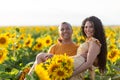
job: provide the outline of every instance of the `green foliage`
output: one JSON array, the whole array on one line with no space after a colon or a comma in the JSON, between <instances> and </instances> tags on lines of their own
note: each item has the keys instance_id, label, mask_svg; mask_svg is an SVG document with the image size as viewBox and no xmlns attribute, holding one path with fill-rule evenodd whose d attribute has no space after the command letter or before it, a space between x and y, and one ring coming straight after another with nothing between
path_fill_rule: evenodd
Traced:
<instances>
[{"instance_id":1,"label":"green foliage","mask_svg":"<svg viewBox=\"0 0 120 80\"><path fill-rule=\"evenodd\" d=\"M1 34L4 33L6 33L6 31L12 34L14 34L15 32L16 36L14 38L17 40L19 40L18 42L10 43L8 49L7 47L8 53L6 60L1 64L0 65L0 80L19 80L19 77L23 71L23 69L27 67L31 67L33 64L35 60L36 55L41 52L47 52L50 46L53 44L57 41L59 34L58 36L58 31L56 27L44 27L38 28L40 27L34 28L27 28L23 29L26 31L22 32L22 26L21 28L17 27L10 28L12 29L7 30L3 28L0 29L1 30ZM13 50L11 49L14 43L15 46L18 43L22 44L23 46L24 40L20 40L19 39L20 35L24 33L25 35L30 34L31 34L32 38L37 39L39 37L41 38L47 35L50 35L53 41L53 43L49 46L47 47L42 48L42 50L32 50L33 46L31 48L27 47L22 47L18 49ZM107 67L106 73L101 75L98 71L98 69L95 70L96 73L95 80L120 80L120 59L117 60L117 61L113 63L108 60L107 59L107 63L106 67ZM111 28L106 28L106 30L112 31L115 35L116 33L115 37L111 37L113 36L109 35L109 32L106 31L106 32L108 35L107 42L108 40L108 46L110 42L111 44L110 38L111 39L115 38L115 43L111 43L113 44L115 44L120 51L120 28L115 29ZM78 39L82 34L79 28L80 27L73 27L73 31L74 31L72 40L77 43L83 43L84 41L84 39ZM36 80L38 79L35 74L34 77L33 77L26 75L27 79L28 80ZM86 72L85 75L85 79L88 80L90 79L90 76L88 72ZM33 45L36 44L36 43L34 40ZM39 31L38 32L35 30L39 29ZM108 50L110 50L109 48ZM63 65L65 65L64 63ZM26 36L25 37L26 39Z\"/></svg>"}]
</instances>

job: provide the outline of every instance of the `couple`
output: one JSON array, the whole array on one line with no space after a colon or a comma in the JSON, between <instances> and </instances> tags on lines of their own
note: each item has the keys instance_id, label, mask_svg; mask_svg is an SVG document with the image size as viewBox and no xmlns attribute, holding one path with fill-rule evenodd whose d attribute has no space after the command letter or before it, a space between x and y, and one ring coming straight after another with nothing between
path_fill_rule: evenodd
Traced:
<instances>
[{"instance_id":1,"label":"couple","mask_svg":"<svg viewBox=\"0 0 120 80\"><path fill-rule=\"evenodd\" d=\"M29 76L37 63L38 64L42 62L46 61L46 59L50 58L54 55L53 54L62 53L62 51L68 50L66 52L66 53L68 52L67 56L68 55L70 55L74 60L74 70L73 74L70 79L71 80L81 80L81 75L80 73L87 69L90 69L93 64L96 63L95 67L96 66L98 67L100 72L103 73L105 70L106 63L107 47L105 36L105 35L102 23L100 19L94 16L89 16L91 17L87 17L83 22L81 28L84 38L85 36L86 41L78 47L71 41L73 40L69 40L67 43L67 39L71 39L72 32L72 28L71 25L65 22L62 23L59 27L60 40L59 38L58 41L59 39L59 44L55 45L52 46L49 51L49 54L41 53L37 55L36 60L29 73L28 72ZM72 46L71 48L65 49L67 44L67 46L70 46L68 47ZM69 54L71 53L73 53L74 54ZM69 50L73 49L72 50L72 51ZM50 54L51 52L52 54ZM76 56L73 56L74 55Z\"/></svg>"}]
</instances>

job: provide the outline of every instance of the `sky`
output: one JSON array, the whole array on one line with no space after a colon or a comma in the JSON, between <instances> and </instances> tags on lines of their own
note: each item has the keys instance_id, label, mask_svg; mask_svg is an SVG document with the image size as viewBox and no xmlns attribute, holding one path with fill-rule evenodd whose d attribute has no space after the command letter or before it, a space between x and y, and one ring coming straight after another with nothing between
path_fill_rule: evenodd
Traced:
<instances>
[{"instance_id":1,"label":"sky","mask_svg":"<svg viewBox=\"0 0 120 80\"><path fill-rule=\"evenodd\" d=\"M118 0L0 0L0 26L19 26L42 25L57 25L64 21L68 22L73 25L81 25L82 21L87 17L92 16L96 16L101 19L102 23L105 25L120 25L120 1Z\"/></svg>"}]
</instances>

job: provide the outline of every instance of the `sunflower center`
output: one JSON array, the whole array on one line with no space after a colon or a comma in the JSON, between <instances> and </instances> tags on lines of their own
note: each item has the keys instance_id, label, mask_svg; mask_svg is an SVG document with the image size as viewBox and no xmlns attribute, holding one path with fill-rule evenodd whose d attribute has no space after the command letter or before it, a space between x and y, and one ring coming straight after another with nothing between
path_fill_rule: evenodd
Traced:
<instances>
[{"instance_id":1,"label":"sunflower center","mask_svg":"<svg viewBox=\"0 0 120 80\"><path fill-rule=\"evenodd\" d=\"M0 40L0 44L5 44L6 43L6 39L3 37L1 37Z\"/></svg>"},{"instance_id":2,"label":"sunflower center","mask_svg":"<svg viewBox=\"0 0 120 80\"><path fill-rule=\"evenodd\" d=\"M110 57L109 55L110 58L114 58L116 54L114 51L113 53L111 53Z\"/></svg>"},{"instance_id":3,"label":"sunflower center","mask_svg":"<svg viewBox=\"0 0 120 80\"><path fill-rule=\"evenodd\" d=\"M64 72L63 71L59 71L56 73L60 76L63 76L64 74Z\"/></svg>"},{"instance_id":4,"label":"sunflower center","mask_svg":"<svg viewBox=\"0 0 120 80\"><path fill-rule=\"evenodd\" d=\"M58 63L61 63L62 61L63 60L58 60Z\"/></svg>"},{"instance_id":5,"label":"sunflower center","mask_svg":"<svg viewBox=\"0 0 120 80\"><path fill-rule=\"evenodd\" d=\"M40 43L36 46L41 47L43 45Z\"/></svg>"},{"instance_id":6,"label":"sunflower center","mask_svg":"<svg viewBox=\"0 0 120 80\"><path fill-rule=\"evenodd\" d=\"M18 49L20 47L18 45L14 48Z\"/></svg>"},{"instance_id":7,"label":"sunflower center","mask_svg":"<svg viewBox=\"0 0 120 80\"><path fill-rule=\"evenodd\" d=\"M23 39L23 37L20 37L20 39Z\"/></svg>"},{"instance_id":8,"label":"sunflower center","mask_svg":"<svg viewBox=\"0 0 120 80\"><path fill-rule=\"evenodd\" d=\"M10 34L5 35L9 37L10 37Z\"/></svg>"},{"instance_id":9,"label":"sunflower center","mask_svg":"<svg viewBox=\"0 0 120 80\"><path fill-rule=\"evenodd\" d=\"M108 47L111 49L112 49L115 47L113 46Z\"/></svg>"},{"instance_id":10,"label":"sunflower center","mask_svg":"<svg viewBox=\"0 0 120 80\"><path fill-rule=\"evenodd\" d=\"M30 39L26 44L26 45L30 44Z\"/></svg>"},{"instance_id":11,"label":"sunflower center","mask_svg":"<svg viewBox=\"0 0 120 80\"><path fill-rule=\"evenodd\" d=\"M51 42L48 40L46 40L47 45L49 43Z\"/></svg>"},{"instance_id":12,"label":"sunflower center","mask_svg":"<svg viewBox=\"0 0 120 80\"><path fill-rule=\"evenodd\" d=\"M55 64L52 68L52 72L57 68L59 67L56 65Z\"/></svg>"}]
</instances>

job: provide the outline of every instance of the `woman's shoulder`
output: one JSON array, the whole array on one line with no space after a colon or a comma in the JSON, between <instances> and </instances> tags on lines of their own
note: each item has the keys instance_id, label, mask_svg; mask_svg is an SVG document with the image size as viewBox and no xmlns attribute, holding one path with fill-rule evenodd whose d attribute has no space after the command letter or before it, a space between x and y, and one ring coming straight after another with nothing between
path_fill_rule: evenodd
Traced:
<instances>
[{"instance_id":1,"label":"woman's shoulder","mask_svg":"<svg viewBox=\"0 0 120 80\"><path fill-rule=\"evenodd\" d=\"M95 43L101 47L101 44L99 40L93 37L92 38L88 40L88 42L93 43Z\"/></svg>"}]
</instances>

